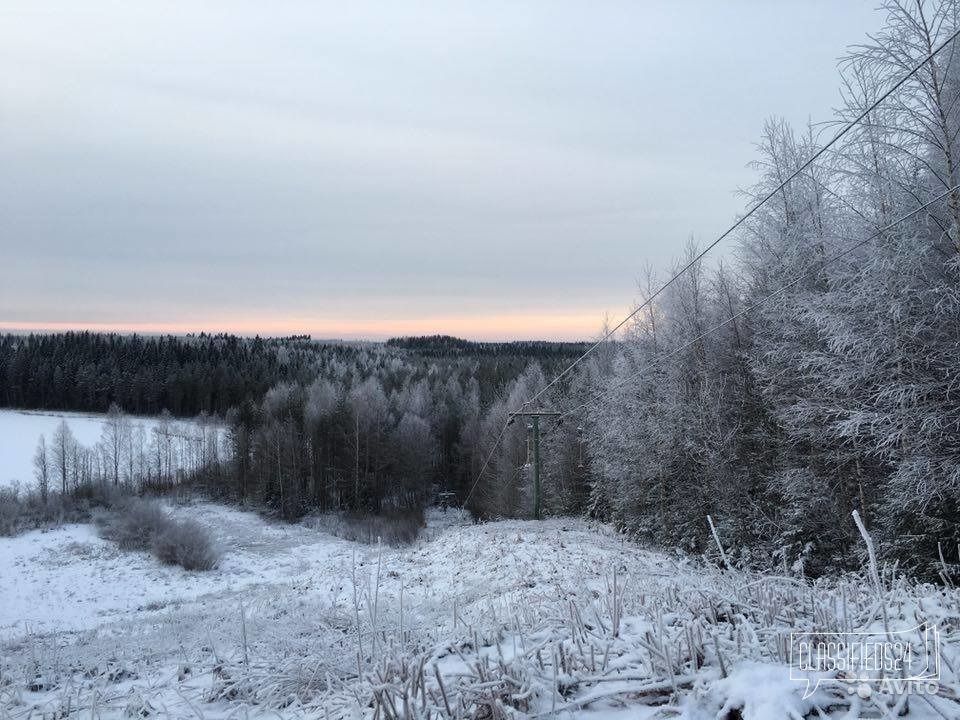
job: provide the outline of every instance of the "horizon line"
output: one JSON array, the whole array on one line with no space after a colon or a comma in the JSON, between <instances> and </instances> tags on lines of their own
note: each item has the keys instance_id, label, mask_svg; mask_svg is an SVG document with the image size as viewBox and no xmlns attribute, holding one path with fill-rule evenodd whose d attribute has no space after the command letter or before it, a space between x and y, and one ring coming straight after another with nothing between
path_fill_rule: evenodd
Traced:
<instances>
[{"instance_id":1,"label":"horizon line","mask_svg":"<svg viewBox=\"0 0 960 720\"><path fill-rule=\"evenodd\" d=\"M229 335L244 338L282 339L300 337L305 337L315 342L346 343L355 342L384 343L392 339L413 338L446 337L472 342L483 343L537 342L554 343L586 343L591 341L589 336L575 335L555 337L507 333L503 335L459 333L454 331L440 329L430 330L410 330L393 333L368 333L358 332L339 334L320 333L306 329L242 329L226 327L215 329L205 325L178 325L162 323L87 323L55 322L21 323L0 321L0 333L16 335L42 335L72 332L88 332L96 334L112 334L124 336L171 336L176 337Z\"/></svg>"}]
</instances>

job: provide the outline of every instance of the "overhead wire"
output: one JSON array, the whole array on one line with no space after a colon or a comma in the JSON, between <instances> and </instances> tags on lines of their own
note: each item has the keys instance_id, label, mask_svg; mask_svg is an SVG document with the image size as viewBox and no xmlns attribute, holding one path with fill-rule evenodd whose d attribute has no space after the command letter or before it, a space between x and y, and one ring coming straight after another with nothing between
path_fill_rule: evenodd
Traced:
<instances>
[{"instance_id":1,"label":"overhead wire","mask_svg":"<svg viewBox=\"0 0 960 720\"><path fill-rule=\"evenodd\" d=\"M960 190L960 184L947 189L939 195L879 229L869 236L809 267L791 281L752 304L744 308L685 343L610 386L586 401L562 413L560 419L576 413L627 383L641 373L653 368L664 361L679 354L719 330L727 326L756 309L779 297L814 273L854 252L904 221L918 214L932 205L944 199L952 193Z\"/></svg>"},{"instance_id":2,"label":"overhead wire","mask_svg":"<svg viewBox=\"0 0 960 720\"><path fill-rule=\"evenodd\" d=\"M749 210L744 214L679 270L675 274L606 333L528 400L524 404L532 404L617 332L719 244L728 237L758 210L821 157L834 145L872 112L955 39L960 35L960 28L958 28L856 117L850 121L816 152L779 184L751 206Z\"/></svg>"},{"instance_id":3,"label":"overhead wire","mask_svg":"<svg viewBox=\"0 0 960 720\"><path fill-rule=\"evenodd\" d=\"M939 44L864 110L836 133L831 139L780 183L755 203L731 225L657 289L550 381L521 405L521 409L534 403L615 334L717 246L730 235L772 198L806 170L929 62L960 35L959 28ZM464 501L464 506L471 499L510 424L509 418L500 430L477 475ZM937 198L921 206L862 241L835 256L834 260L852 252L873 239L887 229L921 211L935 202L958 190L958 186L954 186ZM805 275L798 278L758 303L743 310L707 332L711 332L722 327L758 306L782 294L803 279ZM679 353L701 338L696 338L673 352ZM561 418L582 408L591 401L562 414ZM603 394L612 391L617 386L611 386Z\"/></svg>"}]
</instances>

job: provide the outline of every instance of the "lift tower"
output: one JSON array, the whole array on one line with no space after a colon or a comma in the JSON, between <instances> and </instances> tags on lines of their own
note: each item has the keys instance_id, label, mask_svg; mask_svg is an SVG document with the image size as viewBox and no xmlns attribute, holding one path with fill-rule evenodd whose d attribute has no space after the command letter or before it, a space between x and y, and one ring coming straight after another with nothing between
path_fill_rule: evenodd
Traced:
<instances>
[{"instance_id":1,"label":"lift tower","mask_svg":"<svg viewBox=\"0 0 960 720\"><path fill-rule=\"evenodd\" d=\"M508 413L511 422L518 418L529 419L532 427L533 441L533 455L534 475L533 482L534 504L534 516L536 520L541 520L541 470L540 447L540 418L559 418L561 413L553 411L517 411Z\"/></svg>"}]
</instances>

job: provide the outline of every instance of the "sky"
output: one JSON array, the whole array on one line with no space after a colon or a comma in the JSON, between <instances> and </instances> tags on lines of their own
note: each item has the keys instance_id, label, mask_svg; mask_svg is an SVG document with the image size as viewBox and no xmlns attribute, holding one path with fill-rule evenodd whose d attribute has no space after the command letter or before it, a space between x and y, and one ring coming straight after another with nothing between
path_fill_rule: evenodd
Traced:
<instances>
[{"instance_id":1,"label":"sky","mask_svg":"<svg viewBox=\"0 0 960 720\"><path fill-rule=\"evenodd\" d=\"M381 338L395 335L445 333L478 339L593 338L606 318L617 319L629 311L645 264L665 271L690 238L705 244L720 234L746 205L738 191L755 181L749 165L765 119L779 115L796 125L829 120L839 101L838 58L882 23L873 0L640 1L409 2L219 1L0 0L0 329L89 329L149 332L226 331L266 335L305 333L324 338Z\"/></svg>"}]
</instances>

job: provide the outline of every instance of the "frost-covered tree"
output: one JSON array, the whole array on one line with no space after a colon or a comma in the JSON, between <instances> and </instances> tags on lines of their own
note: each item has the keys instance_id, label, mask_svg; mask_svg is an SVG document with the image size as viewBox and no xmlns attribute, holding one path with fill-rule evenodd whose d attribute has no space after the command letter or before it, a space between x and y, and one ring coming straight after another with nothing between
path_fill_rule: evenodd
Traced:
<instances>
[{"instance_id":1,"label":"frost-covered tree","mask_svg":"<svg viewBox=\"0 0 960 720\"><path fill-rule=\"evenodd\" d=\"M41 499L44 505L47 503L49 491L49 462L46 444L45 436L41 435L33 458L34 473Z\"/></svg>"},{"instance_id":2,"label":"frost-covered tree","mask_svg":"<svg viewBox=\"0 0 960 720\"><path fill-rule=\"evenodd\" d=\"M51 458L53 471L60 480L61 492L65 497L68 492L68 479L71 475L72 463L74 462L76 441L66 421L62 419L54 431L51 441Z\"/></svg>"},{"instance_id":3,"label":"frost-covered tree","mask_svg":"<svg viewBox=\"0 0 960 720\"><path fill-rule=\"evenodd\" d=\"M115 486L120 483L122 466L125 447L127 446L129 433L129 420L123 413L118 404L112 403L109 409L103 427L101 438L101 444L103 453L110 472L110 478Z\"/></svg>"},{"instance_id":4,"label":"frost-covered tree","mask_svg":"<svg viewBox=\"0 0 960 720\"><path fill-rule=\"evenodd\" d=\"M958 159L960 155L960 55L951 48L925 65L827 154L784 186L784 182L820 148L813 129L797 135L782 121L768 121L759 147L758 182L746 195L751 202L776 192L741 228L736 265L715 272L696 263L641 312L598 377L589 365L581 369L580 385L591 384L602 400L587 404L584 415L593 512L647 538L699 550L711 545L704 516L711 513L722 536L746 562L778 561L809 573L856 562L856 532L849 515L856 509L877 533L881 552L927 571L938 547L957 547L960 464L957 349L960 338ZM886 27L866 45L854 48L842 67L844 90L840 121L855 118L958 27L958 2L885 2Z\"/></svg>"},{"instance_id":5,"label":"frost-covered tree","mask_svg":"<svg viewBox=\"0 0 960 720\"><path fill-rule=\"evenodd\" d=\"M385 463L385 438L388 420L389 403L381 383L377 378L371 377L353 388L348 395L347 401L353 420L352 440L354 453L354 477L353 500L355 509L360 509L373 500L374 509L378 509L382 495L380 484L383 479L381 472Z\"/></svg>"},{"instance_id":6,"label":"frost-covered tree","mask_svg":"<svg viewBox=\"0 0 960 720\"><path fill-rule=\"evenodd\" d=\"M477 457L484 459L489 458L489 462L474 491L471 508L481 516L489 517L529 516L532 511L531 430L526 419L518 418L508 424L508 413L521 408L537 409L527 405L527 401L546 383L540 364L535 363L528 366L505 390L502 396L490 405L480 424Z\"/></svg>"},{"instance_id":7,"label":"frost-covered tree","mask_svg":"<svg viewBox=\"0 0 960 720\"><path fill-rule=\"evenodd\" d=\"M331 380L317 379L307 389L304 410L304 418L307 447L307 457L310 493L319 507L326 509L334 502L335 489L333 485L335 479L330 461L334 454L334 430L338 411L341 407L342 397L340 389Z\"/></svg>"},{"instance_id":8,"label":"frost-covered tree","mask_svg":"<svg viewBox=\"0 0 960 720\"><path fill-rule=\"evenodd\" d=\"M397 504L420 506L423 502L424 496L429 488L436 457L436 439L428 421L408 410L403 416L392 433L393 449L392 454L395 459L393 465L394 487L391 494L398 495Z\"/></svg>"}]
</instances>

